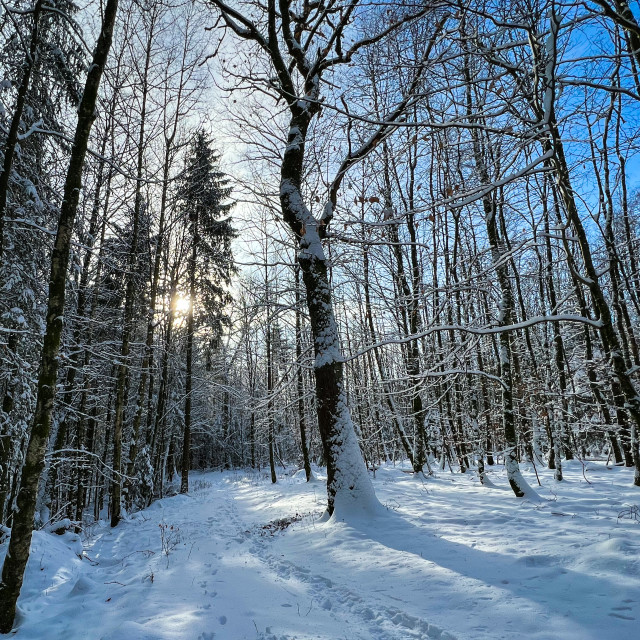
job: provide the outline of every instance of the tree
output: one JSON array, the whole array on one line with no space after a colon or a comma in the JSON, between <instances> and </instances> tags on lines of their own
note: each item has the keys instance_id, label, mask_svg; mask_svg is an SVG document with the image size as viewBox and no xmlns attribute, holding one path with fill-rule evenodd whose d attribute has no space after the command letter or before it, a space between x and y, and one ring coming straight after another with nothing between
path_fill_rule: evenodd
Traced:
<instances>
[{"instance_id":1,"label":"tree","mask_svg":"<svg viewBox=\"0 0 640 640\"><path fill-rule=\"evenodd\" d=\"M110 49L118 4L118 0L107 0L102 25L86 80L82 99L78 111L78 120L69 163L54 248L51 258L51 272L45 334L38 380L38 394L21 481L8 551L3 566L0 587L0 633L9 633L13 625L16 607L30 550L39 478L44 466L44 456L50 429L51 417L57 384L58 360L64 313L67 271L74 223L80 192L84 162L92 125L96 115L95 110L100 82Z\"/></svg>"},{"instance_id":2,"label":"tree","mask_svg":"<svg viewBox=\"0 0 640 640\"><path fill-rule=\"evenodd\" d=\"M11 14L15 25L19 19L31 17L31 32L27 47L22 36L14 38L4 44L11 55L17 41L23 43L24 50L17 53L20 59L21 76L17 86L16 98L6 137L2 142L3 161L0 170L0 265L3 257L5 220L16 152L25 142L19 142L21 129L28 129L29 120L35 128L44 127L58 128L56 115L61 106L54 97L57 89L61 89L64 96L76 105L80 99L75 75L82 67L83 60L78 58L77 40L73 31L76 26L72 16L78 8L65 0L58 0L55 7L49 6L42 0L35 0L33 7L26 10L3 5L3 9ZM41 85L48 82L46 89ZM24 132L23 139L29 134Z\"/></svg>"},{"instance_id":3,"label":"tree","mask_svg":"<svg viewBox=\"0 0 640 640\"><path fill-rule=\"evenodd\" d=\"M199 329L206 327L209 341L215 345L219 342L223 327L227 320L224 307L230 300L226 287L234 270L231 241L235 234L229 218L222 218L230 212L233 203L225 202L231 194L228 180L218 168L219 158L205 132L201 130L196 133L190 148L185 170L181 177L178 196L184 222L187 226L190 249L187 269L189 306L187 316L187 329L184 428L182 459L181 493L187 493L189 488L188 477L190 466L191 425L192 415L194 342L197 324Z\"/></svg>"},{"instance_id":4,"label":"tree","mask_svg":"<svg viewBox=\"0 0 640 640\"><path fill-rule=\"evenodd\" d=\"M327 467L328 514L332 515L337 507L343 517L355 509L376 510L378 504L368 477L351 418L346 396L343 359L333 305L329 274L330 265L323 244L336 209L339 190L349 169L364 158L386 137L395 130L409 103L415 98L430 50L429 45L412 64L412 77L402 99L385 116L361 145L351 148L341 163L334 159L338 169L328 186L324 209L319 218L312 214L304 183L307 138L313 125L323 110L323 90L328 88L326 75L340 73L362 49L395 33L403 26L425 16L429 8L403 7L383 26L368 34L365 24L367 11L358 0L326 4L305 1L296 5L286 0L257 2L239 9L221 0L211 0L229 30L255 48L274 74L269 81L272 96L288 105L287 141L280 166L280 206L283 218L298 244L298 259L306 291L311 328L314 340L316 393L318 421ZM264 87L263 79L249 71L247 77ZM372 7L370 17L378 10Z\"/></svg>"}]
</instances>

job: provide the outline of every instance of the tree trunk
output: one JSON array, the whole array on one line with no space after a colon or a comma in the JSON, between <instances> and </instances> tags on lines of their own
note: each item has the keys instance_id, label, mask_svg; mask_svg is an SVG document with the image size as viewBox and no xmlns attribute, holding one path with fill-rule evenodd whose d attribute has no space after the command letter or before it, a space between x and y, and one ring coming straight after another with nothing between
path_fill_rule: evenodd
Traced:
<instances>
[{"instance_id":1,"label":"tree trunk","mask_svg":"<svg viewBox=\"0 0 640 640\"><path fill-rule=\"evenodd\" d=\"M344 383L344 369L338 330L334 315L327 260L320 235L326 225L317 221L305 204L302 189L303 164L306 137L311 119L319 109L318 99L319 78L308 78L305 87L311 102L303 101L292 104L288 139L281 166L280 199L283 217L298 240L298 259L306 290L312 336L314 340L316 392L318 424L327 466L327 511L330 516L337 510L340 517L345 517L355 510L370 512L379 508L364 462L347 404ZM331 194L326 206L330 211L334 205L331 199L335 194Z\"/></svg>"},{"instance_id":2,"label":"tree trunk","mask_svg":"<svg viewBox=\"0 0 640 640\"><path fill-rule=\"evenodd\" d=\"M499 335L499 361L502 384L502 408L505 443L505 464L509 484L517 497L523 497L528 487L520 472L517 456L517 440L513 398L512 353L509 333L502 331ZM514 305L508 271L508 264L504 258L498 231L495 202L489 194L482 198L486 230L501 296L499 306L498 325L507 327L512 321ZM484 158L484 146L477 129L472 129L473 150L476 170L481 184L491 184ZM465 55L465 78L467 82L467 115L473 121L473 102L470 72L467 58Z\"/></svg>"},{"instance_id":3,"label":"tree trunk","mask_svg":"<svg viewBox=\"0 0 640 640\"><path fill-rule=\"evenodd\" d=\"M185 391L184 433L183 437L180 493L186 494L189 490L189 474L191 463L191 431L192 409L192 390L193 352L195 324L194 313L196 290L196 273L197 241L198 233L196 219L194 223L193 244L189 267L189 310L187 318L186 372Z\"/></svg>"},{"instance_id":4,"label":"tree trunk","mask_svg":"<svg viewBox=\"0 0 640 640\"><path fill-rule=\"evenodd\" d=\"M376 347L373 351L376 364L383 388L383 394L392 417L392 421L405 453L416 473L420 471L423 466L415 460L414 451L405 430L403 418L395 403L393 392L388 382L388 376L384 366L380 349ZM377 333L373 320L371 299L369 281L369 247L364 243L363 250L363 285L365 301L365 314L371 342L375 344L377 341Z\"/></svg>"},{"instance_id":5,"label":"tree trunk","mask_svg":"<svg viewBox=\"0 0 640 640\"><path fill-rule=\"evenodd\" d=\"M304 394L304 387L302 363L302 338L301 317L300 304L301 306L300 291L299 268L296 264L295 271L296 305L296 371L298 414L304 470L307 482L311 479L311 470L307 440Z\"/></svg>"},{"instance_id":6,"label":"tree trunk","mask_svg":"<svg viewBox=\"0 0 640 640\"><path fill-rule=\"evenodd\" d=\"M126 284L121 349L117 377L113 451L113 460L114 478L111 489L111 526L116 527L121 518L123 480L122 475L122 459L124 411L126 402L125 388L128 382L130 343L133 327L134 303L135 303L138 242L140 229L140 217L142 205L142 179L145 147L144 142L146 119L146 106L148 95L148 74L151 58L151 51L155 21L151 25L151 31L147 39L142 84L140 127L138 136L136 182L131 243L129 254Z\"/></svg>"},{"instance_id":7,"label":"tree trunk","mask_svg":"<svg viewBox=\"0 0 640 640\"><path fill-rule=\"evenodd\" d=\"M164 347L162 353L158 394L158 399L153 428L149 434L151 459L155 461L154 467L155 471L154 486L162 486L164 475L164 435L166 419L166 410L168 391L169 360L173 339L173 327L174 317L173 308L175 292L175 275L174 273L170 287L168 320L164 338ZM153 496L147 496L147 503L150 503Z\"/></svg>"},{"instance_id":8,"label":"tree trunk","mask_svg":"<svg viewBox=\"0 0 640 640\"><path fill-rule=\"evenodd\" d=\"M2 263L4 239L4 220L6 209L9 183L19 131L32 72L37 60L37 52L39 41L39 22L42 11L44 0L36 0L33 10L33 24L29 49L25 56L25 61L23 65L23 73L18 90L14 111L5 144L3 165L0 174L0 264Z\"/></svg>"},{"instance_id":9,"label":"tree trunk","mask_svg":"<svg viewBox=\"0 0 640 640\"><path fill-rule=\"evenodd\" d=\"M142 371L139 383L132 432L132 439L128 457L129 461L127 476L132 477L138 450L139 434L143 410L144 400L148 378L151 378L149 386L149 398L152 394L153 380L151 373L153 361L153 345L155 325L155 315L160 273L161 259L163 255L166 227L165 223L168 199L169 185L169 177L172 161L172 157L183 95L183 80L185 71L184 66L180 72L180 78L179 87L176 99L176 109L174 118L169 133L165 132L162 183L158 227L155 243L155 249L147 318L147 326L145 346L145 354L141 365ZM149 67L154 20L148 42L147 57L147 63L145 67L145 79ZM151 413L149 412L147 419L147 430L150 424ZM184 49L182 59L184 60Z\"/></svg>"},{"instance_id":10,"label":"tree trunk","mask_svg":"<svg viewBox=\"0 0 640 640\"><path fill-rule=\"evenodd\" d=\"M625 400L625 407L631 418L631 427L630 446L634 440L634 435L640 427L640 396L624 360L624 350L621 340L625 336L618 336L614 326L611 310L601 285L598 271L593 261L590 244L577 207L561 136L557 125L554 106L555 86L553 79L555 55L548 64L546 72L547 91L548 95L545 104L547 111L545 115L549 125L550 139L546 138L542 141L543 151L552 151L550 162L555 172L556 184L563 203L567 219L575 231L575 239L579 247L586 276L585 283L589 289L600 324L598 329L605 352L608 356L613 375L612 379L619 388ZM555 44L559 24L556 14L551 15L551 24L550 47L555 54ZM631 445L633 462L635 468L634 485L640 486L640 458Z\"/></svg>"},{"instance_id":11,"label":"tree trunk","mask_svg":"<svg viewBox=\"0 0 640 640\"><path fill-rule=\"evenodd\" d=\"M73 229L82 181L82 174L91 128L96 115L95 110L99 85L109 52L118 4L118 0L107 0L101 30L89 69L81 102L78 111L78 119L64 188L63 199L55 242L51 260L51 271L45 333L38 381L36 405L17 500L17 509L14 513L12 531L7 554L3 567L0 585L0 633L9 633L13 625L19 595L30 550L39 477L44 467L44 456L49 435L59 362L58 358L63 322L67 272Z\"/></svg>"},{"instance_id":12,"label":"tree trunk","mask_svg":"<svg viewBox=\"0 0 640 640\"><path fill-rule=\"evenodd\" d=\"M101 159L96 182L97 185L93 202L88 233L84 243L87 248L83 261L82 270L78 287L76 314L78 320L74 328L72 338L73 351L70 358L71 362L67 369L64 391L62 398L62 415L52 437L53 443L52 451L54 455L64 448L67 437L67 426L73 398L74 385L77 372L82 369L81 358L85 360L85 371L88 364L87 357L91 354L86 349L86 345L81 346L83 335L82 324L88 301L88 288L91 262L98 226L98 217L101 203L104 199L104 211L106 216L110 196L112 171L109 170L106 186L106 194L102 193L104 162ZM53 460L45 473L46 479L43 501L46 505L46 510L55 510L56 485L58 480L58 465ZM115 107L115 94L111 104L111 110L108 122L102 137L100 155L104 158ZM102 225L102 241L104 238L104 221ZM44 505L37 505L44 512ZM102 266L99 262L98 271ZM89 332L91 327L89 322Z\"/></svg>"}]
</instances>

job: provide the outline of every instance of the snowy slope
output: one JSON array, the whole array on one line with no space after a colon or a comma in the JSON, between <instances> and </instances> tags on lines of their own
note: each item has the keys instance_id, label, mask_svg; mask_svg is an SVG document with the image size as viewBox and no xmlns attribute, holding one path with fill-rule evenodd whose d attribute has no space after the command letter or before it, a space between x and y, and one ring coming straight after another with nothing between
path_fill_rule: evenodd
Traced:
<instances>
[{"instance_id":1,"label":"snowy slope","mask_svg":"<svg viewBox=\"0 0 640 640\"><path fill-rule=\"evenodd\" d=\"M388 513L372 521L318 523L326 497L323 482L304 483L300 478L283 476L275 487L261 474L232 472L194 475L192 495L163 499L114 529L97 525L84 542L84 558L78 558L75 538L37 531L21 601L18 640L154 640L167 639L222 640L407 640L411 638L621 640L640 638L640 523L633 518L633 506L640 504L640 491L631 487L631 471L590 461L584 479L580 462L566 466L566 481L557 484L546 469L542 474L541 502L516 500L499 468L489 472L495 487L481 486L474 476L440 472L436 478L420 479L391 466L378 470L374 486ZM538 486L531 471L526 480ZM296 520L286 528L282 518Z\"/></svg>"}]
</instances>

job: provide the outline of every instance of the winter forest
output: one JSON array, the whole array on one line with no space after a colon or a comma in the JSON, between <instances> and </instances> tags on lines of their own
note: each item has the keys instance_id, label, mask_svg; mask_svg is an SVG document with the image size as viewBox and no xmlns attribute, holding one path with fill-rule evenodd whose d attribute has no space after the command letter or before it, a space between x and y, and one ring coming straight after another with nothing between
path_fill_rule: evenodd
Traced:
<instances>
[{"instance_id":1,"label":"winter forest","mask_svg":"<svg viewBox=\"0 0 640 640\"><path fill-rule=\"evenodd\" d=\"M228 640L586 639L637 638L640 600L640 5L636 0L86 0L0 0L0 633L27 639Z\"/></svg>"}]
</instances>

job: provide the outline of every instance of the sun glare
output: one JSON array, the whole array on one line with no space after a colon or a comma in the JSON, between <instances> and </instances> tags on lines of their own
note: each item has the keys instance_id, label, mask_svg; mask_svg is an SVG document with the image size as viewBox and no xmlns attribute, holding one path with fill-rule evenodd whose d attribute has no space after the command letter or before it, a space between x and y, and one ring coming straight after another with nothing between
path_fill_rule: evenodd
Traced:
<instances>
[{"instance_id":1,"label":"sun glare","mask_svg":"<svg viewBox=\"0 0 640 640\"><path fill-rule=\"evenodd\" d=\"M181 294L177 294L174 299L173 306L176 313L180 315L185 315L189 312L190 306L190 298Z\"/></svg>"}]
</instances>

